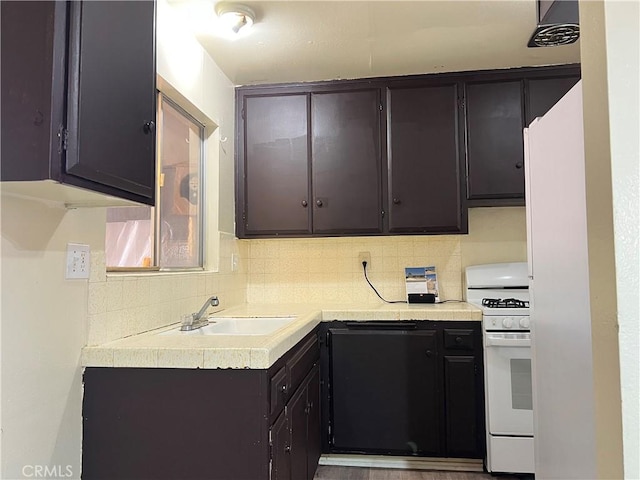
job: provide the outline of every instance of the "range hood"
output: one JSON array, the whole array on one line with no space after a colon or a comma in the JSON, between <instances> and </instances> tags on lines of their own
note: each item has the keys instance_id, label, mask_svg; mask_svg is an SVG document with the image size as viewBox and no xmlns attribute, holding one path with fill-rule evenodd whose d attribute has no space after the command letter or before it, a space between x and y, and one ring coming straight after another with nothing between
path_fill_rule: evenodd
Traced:
<instances>
[{"instance_id":1,"label":"range hood","mask_svg":"<svg viewBox=\"0 0 640 480\"><path fill-rule=\"evenodd\" d=\"M564 45L574 43L578 39L580 34L579 25L579 19L578 0L537 0L538 14L538 26L529 41L528 47L540 47Z\"/></svg>"}]
</instances>

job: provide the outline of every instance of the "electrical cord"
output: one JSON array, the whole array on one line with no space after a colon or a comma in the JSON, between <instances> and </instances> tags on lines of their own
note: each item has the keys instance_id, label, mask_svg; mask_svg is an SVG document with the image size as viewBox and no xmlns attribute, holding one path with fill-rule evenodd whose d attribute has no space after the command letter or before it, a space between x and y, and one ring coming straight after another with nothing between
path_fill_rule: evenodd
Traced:
<instances>
[{"instance_id":1,"label":"electrical cord","mask_svg":"<svg viewBox=\"0 0 640 480\"><path fill-rule=\"evenodd\" d=\"M397 300L391 301L384 299L374 286L369 279L367 273L367 261L362 261L364 277L367 282L372 289L380 299L386 303L394 304L397 303L409 303L404 300ZM434 303L436 304L441 304L450 302L463 303L465 300L450 299L452 300L443 300Z\"/></svg>"},{"instance_id":2,"label":"electrical cord","mask_svg":"<svg viewBox=\"0 0 640 480\"><path fill-rule=\"evenodd\" d=\"M362 261L362 262L364 277L369 285L380 299L386 303L394 304L395 303L407 303L407 301L406 301L401 300L389 301L382 297L380 294L371 282L368 277L367 272L367 261Z\"/></svg>"}]
</instances>

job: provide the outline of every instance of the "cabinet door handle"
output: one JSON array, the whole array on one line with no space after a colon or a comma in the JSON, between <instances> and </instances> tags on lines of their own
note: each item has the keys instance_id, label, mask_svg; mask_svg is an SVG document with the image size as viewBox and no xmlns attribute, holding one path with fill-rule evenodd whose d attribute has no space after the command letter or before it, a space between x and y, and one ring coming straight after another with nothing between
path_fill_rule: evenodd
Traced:
<instances>
[{"instance_id":1,"label":"cabinet door handle","mask_svg":"<svg viewBox=\"0 0 640 480\"><path fill-rule=\"evenodd\" d=\"M426 353L426 355L429 359L432 355L432 351L431 350L427 350Z\"/></svg>"},{"instance_id":2,"label":"cabinet door handle","mask_svg":"<svg viewBox=\"0 0 640 480\"><path fill-rule=\"evenodd\" d=\"M284 450L286 453L290 453L291 451L291 447L290 445L286 445L284 449Z\"/></svg>"},{"instance_id":3,"label":"cabinet door handle","mask_svg":"<svg viewBox=\"0 0 640 480\"><path fill-rule=\"evenodd\" d=\"M461 344L463 341L461 337L459 336L455 338L455 342L458 344Z\"/></svg>"},{"instance_id":4,"label":"cabinet door handle","mask_svg":"<svg viewBox=\"0 0 640 480\"><path fill-rule=\"evenodd\" d=\"M155 127L155 122L151 121L147 121L143 126L143 130L145 134L149 134L154 131Z\"/></svg>"},{"instance_id":5,"label":"cabinet door handle","mask_svg":"<svg viewBox=\"0 0 640 480\"><path fill-rule=\"evenodd\" d=\"M398 198L393 198L393 204L398 205L402 204L401 203L401 200Z\"/></svg>"},{"instance_id":6,"label":"cabinet door handle","mask_svg":"<svg viewBox=\"0 0 640 480\"><path fill-rule=\"evenodd\" d=\"M523 163L521 162L519 162L515 164L516 169L522 169L523 167Z\"/></svg>"},{"instance_id":7,"label":"cabinet door handle","mask_svg":"<svg viewBox=\"0 0 640 480\"><path fill-rule=\"evenodd\" d=\"M302 200L301 205L306 208L308 206L308 202L306 200Z\"/></svg>"},{"instance_id":8,"label":"cabinet door handle","mask_svg":"<svg viewBox=\"0 0 640 480\"><path fill-rule=\"evenodd\" d=\"M322 200L318 199L317 201L316 199L316 203L317 207L322 207L323 205L323 204Z\"/></svg>"},{"instance_id":9,"label":"cabinet door handle","mask_svg":"<svg viewBox=\"0 0 640 480\"><path fill-rule=\"evenodd\" d=\"M282 385L281 390L282 393L285 394L286 394L287 390L287 385L285 384L286 385Z\"/></svg>"}]
</instances>

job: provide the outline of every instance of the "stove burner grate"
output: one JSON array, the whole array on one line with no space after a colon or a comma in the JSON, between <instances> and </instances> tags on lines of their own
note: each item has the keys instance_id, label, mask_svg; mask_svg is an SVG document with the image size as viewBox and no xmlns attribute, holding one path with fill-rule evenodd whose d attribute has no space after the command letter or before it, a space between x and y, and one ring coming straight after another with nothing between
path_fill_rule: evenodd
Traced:
<instances>
[{"instance_id":1,"label":"stove burner grate","mask_svg":"<svg viewBox=\"0 0 640 480\"><path fill-rule=\"evenodd\" d=\"M482 306L493 308L529 308L529 301L526 301L513 298L500 299L486 298L482 298Z\"/></svg>"}]
</instances>

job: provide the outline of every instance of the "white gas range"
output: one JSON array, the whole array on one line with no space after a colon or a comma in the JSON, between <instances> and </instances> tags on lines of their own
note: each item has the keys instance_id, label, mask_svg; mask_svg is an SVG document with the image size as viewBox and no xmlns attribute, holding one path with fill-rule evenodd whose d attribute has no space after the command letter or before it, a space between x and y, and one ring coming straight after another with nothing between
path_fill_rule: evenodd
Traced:
<instances>
[{"instance_id":1,"label":"white gas range","mask_svg":"<svg viewBox=\"0 0 640 480\"><path fill-rule=\"evenodd\" d=\"M467 302L480 307L483 312L483 328L487 449L486 467L489 472L534 473L532 383L528 277L527 264L523 262L469 266L466 270Z\"/></svg>"}]
</instances>

